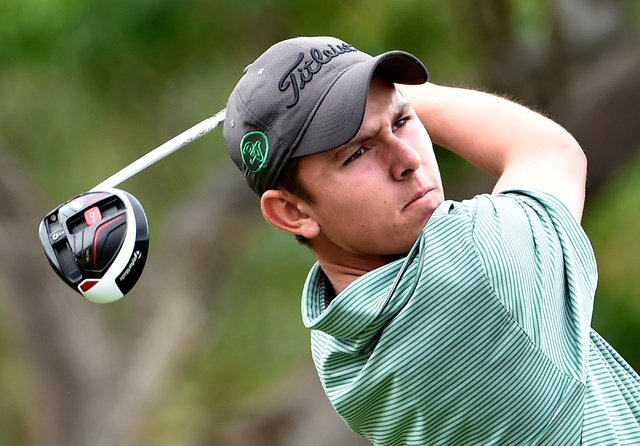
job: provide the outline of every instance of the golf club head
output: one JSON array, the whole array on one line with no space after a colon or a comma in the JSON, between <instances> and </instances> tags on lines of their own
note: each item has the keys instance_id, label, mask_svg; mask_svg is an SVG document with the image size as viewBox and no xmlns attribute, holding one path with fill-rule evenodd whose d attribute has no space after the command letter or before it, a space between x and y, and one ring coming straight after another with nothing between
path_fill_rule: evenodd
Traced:
<instances>
[{"instance_id":1,"label":"golf club head","mask_svg":"<svg viewBox=\"0 0 640 446\"><path fill-rule=\"evenodd\" d=\"M101 191L93 191L82 194L66 202L49 213L40 224L39 235L45 254L54 271L70 286L89 300L98 303L111 303L121 298L132 289L142 273L148 255L149 231L147 217L139 201L132 195L120 189L108 188Z\"/></svg>"}]
</instances>

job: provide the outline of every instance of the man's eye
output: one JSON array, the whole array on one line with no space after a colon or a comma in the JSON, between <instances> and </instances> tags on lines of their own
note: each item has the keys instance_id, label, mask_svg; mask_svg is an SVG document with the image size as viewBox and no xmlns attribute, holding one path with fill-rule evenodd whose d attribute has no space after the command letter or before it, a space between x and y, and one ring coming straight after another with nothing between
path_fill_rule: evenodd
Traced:
<instances>
[{"instance_id":1,"label":"man's eye","mask_svg":"<svg viewBox=\"0 0 640 446\"><path fill-rule=\"evenodd\" d=\"M398 128L402 127L406 124L409 119L409 117L405 117L401 119L397 121L396 121L393 127L393 130L397 130Z\"/></svg>"},{"instance_id":2,"label":"man's eye","mask_svg":"<svg viewBox=\"0 0 640 446\"><path fill-rule=\"evenodd\" d=\"M365 153L366 149L367 148L361 147L360 147L345 161L345 165L353 161L361 156Z\"/></svg>"}]
</instances>

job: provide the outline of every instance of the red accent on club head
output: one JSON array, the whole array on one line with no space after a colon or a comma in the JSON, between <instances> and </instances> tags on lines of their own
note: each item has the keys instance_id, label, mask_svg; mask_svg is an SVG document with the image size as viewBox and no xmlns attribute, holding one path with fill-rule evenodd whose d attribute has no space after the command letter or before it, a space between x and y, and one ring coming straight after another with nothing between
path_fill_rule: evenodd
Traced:
<instances>
[{"instance_id":1,"label":"red accent on club head","mask_svg":"<svg viewBox=\"0 0 640 446\"><path fill-rule=\"evenodd\" d=\"M93 264L95 269L97 266L97 254L98 256L97 247L97 243L98 237L101 231L111 225L115 223L123 218L123 216L120 216L106 223L97 229L97 230L94 237L93 248Z\"/></svg>"},{"instance_id":2,"label":"red accent on club head","mask_svg":"<svg viewBox=\"0 0 640 446\"><path fill-rule=\"evenodd\" d=\"M88 291L96 285L99 281L97 280L87 280L80 284L79 288L80 288L82 292L86 292Z\"/></svg>"},{"instance_id":3,"label":"red accent on club head","mask_svg":"<svg viewBox=\"0 0 640 446\"><path fill-rule=\"evenodd\" d=\"M107 196L110 195L107 193L101 193L96 196L91 195L89 196L83 196L77 197L72 200L72 202L89 203L97 200Z\"/></svg>"},{"instance_id":4,"label":"red accent on club head","mask_svg":"<svg viewBox=\"0 0 640 446\"><path fill-rule=\"evenodd\" d=\"M94 205L94 207L88 209L84 212L84 216L86 223L90 226L94 225L102 221L102 216L100 211L98 207Z\"/></svg>"}]
</instances>

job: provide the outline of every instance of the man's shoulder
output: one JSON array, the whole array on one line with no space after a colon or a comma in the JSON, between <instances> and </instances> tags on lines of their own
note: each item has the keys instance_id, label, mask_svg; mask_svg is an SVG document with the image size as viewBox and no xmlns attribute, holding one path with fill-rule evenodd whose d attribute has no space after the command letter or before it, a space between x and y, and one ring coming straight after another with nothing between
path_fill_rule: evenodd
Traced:
<instances>
[{"instance_id":1,"label":"man's shoulder","mask_svg":"<svg viewBox=\"0 0 640 446\"><path fill-rule=\"evenodd\" d=\"M438 222L450 220L466 220L474 224L483 219L488 219L511 215L515 218L530 213L536 214L540 217L548 216L554 219L563 221L573 226L580 226L566 206L556 197L546 192L534 189L508 189L495 194L480 194L468 199L460 201L446 200L437 208L431 219L424 229L428 228L430 224L434 225Z\"/></svg>"}]
</instances>

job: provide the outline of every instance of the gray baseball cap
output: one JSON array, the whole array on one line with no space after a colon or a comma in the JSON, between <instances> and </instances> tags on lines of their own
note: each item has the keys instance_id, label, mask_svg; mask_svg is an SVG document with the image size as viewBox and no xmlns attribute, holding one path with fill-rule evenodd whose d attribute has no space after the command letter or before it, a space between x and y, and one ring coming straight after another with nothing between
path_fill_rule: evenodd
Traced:
<instances>
[{"instance_id":1,"label":"gray baseball cap","mask_svg":"<svg viewBox=\"0 0 640 446\"><path fill-rule=\"evenodd\" d=\"M275 189L287 163L291 159L331 150L348 142L357 134L363 121L371 79L375 74L394 83L421 84L428 80L428 71L419 59L404 51L392 51L373 57L336 38L330 37L300 37L279 42L270 48L245 69L244 74L232 92L227 105L224 127L224 139L231 158L243 173L248 184L259 195L270 189Z\"/></svg>"}]
</instances>

